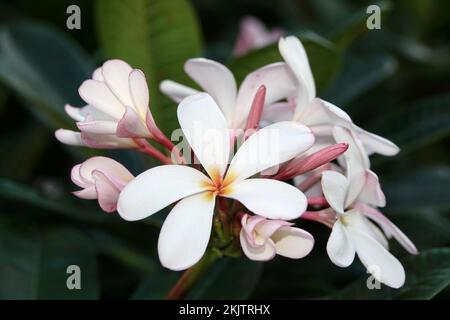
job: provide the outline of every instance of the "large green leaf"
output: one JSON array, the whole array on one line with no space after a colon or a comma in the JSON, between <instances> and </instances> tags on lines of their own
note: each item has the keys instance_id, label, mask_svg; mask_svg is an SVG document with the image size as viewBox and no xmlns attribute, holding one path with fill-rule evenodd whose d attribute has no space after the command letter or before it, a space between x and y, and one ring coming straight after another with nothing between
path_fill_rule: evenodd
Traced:
<instances>
[{"instance_id":1,"label":"large green leaf","mask_svg":"<svg viewBox=\"0 0 450 320\"><path fill-rule=\"evenodd\" d=\"M67 127L74 127L73 123L64 111L64 104L69 103L76 105L82 105L77 90L82 81L88 77L93 68L87 55L81 48L63 33L49 26L40 23L24 22L5 26L0 29L0 79L20 96L26 99L26 106L52 128Z\"/></svg>"},{"instance_id":2,"label":"large green leaf","mask_svg":"<svg viewBox=\"0 0 450 320\"><path fill-rule=\"evenodd\" d=\"M408 152L446 136L450 133L450 94L443 94L395 109L388 113L382 114L370 124L366 127L392 140L402 148L402 153Z\"/></svg>"},{"instance_id":3,"label":"large green leaf","mask_svg":"<svg viewBox=\"0 0 450 320\"><path fill-rule=\"evenodd\" d=\"M307 53L315 80L319 92L327 87L336 76L341 64L341 54L331 42L313 33L310 32L299 35ZM230 62L229 67L233 72L238 82L241 82L247 74L267 64L282 61L281 55L279 53L277 44L274 44L251 52Z\"/></svg>"},{"instance_id":4,"label":"large green leaf","mask_svg":"<svg viewBox=\"0 0 450 320\"><path fill-rule=\"evenodd\" d=\"M96 255L90 240L77 230L68 228L54 229L46 229L37 227L27 222L22 223L0 220L0 299L95 299L99 297L99 284L97 278L97 272ZM81 289L75 289L69 290L66 283L69 276L67 269L71 264L79 267L81 271Z\"/></svg>"},{"instance_id":5,"label":"large green leaf","mask_svg":"<svg viewBox=\"0 0 450 320\"><path fill-rule=\"evenodd\" d=\"M188 59L201 55L201 40L198 22L192 8L187 0L97 0L97 21L99 38L105 58L119 58L125 60L133 66L144 70L149 84L151 99L151 109L159 126L167 133L177 127L175 106L159 92L159 82L164 79L170 79L184 83L189 81L183 70L184 62Z\"/></svg>"},{"instance_id":6,"label":"large green leaf","mask_svg":"<svg viewBox=\"0 0 450 320\"><path fill-rule=\"evenodd\" d=\"M380 289L369 290L366 285L367 275L342 290L331 295L331 298L346 299L431 299L450 284L450 248L436 248L421 253L417 256L409 256L401 261L406 271L406 283L402 288L395 290L384 286Z\"/></svg>"},{"instance_id":7,"label":"large green leaf","mask_svg":"<svg viewBox=\"0 0 450 320\"><path fill-rule=\"evenodd\" d=\"M70 217L84 222L103 223L107 218L99 211L91 210L87 210L76 205L73 201L75 199L69 199L66 197L61 197L54 199L48 197L31 187L13 181L8 179L0 178L0 199L2 199L2 204L5 205L6 201L42 210L66 217Z\"/></svg>"}]
</instances>

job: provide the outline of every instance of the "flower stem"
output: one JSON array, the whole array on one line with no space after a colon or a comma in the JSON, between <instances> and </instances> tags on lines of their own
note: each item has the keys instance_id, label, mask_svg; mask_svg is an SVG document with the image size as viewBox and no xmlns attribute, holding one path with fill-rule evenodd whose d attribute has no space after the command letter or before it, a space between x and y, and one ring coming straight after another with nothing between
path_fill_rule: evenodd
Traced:
<instances>
[{"instance_id":1,"label":"flower stem","mask_svg":"<svg viewBox=\"0 0 450 320\"><path fill-rule=\"evenodd\" d=\"M174 286L166 296L166 300L176 300L183 299L200 279L202 276L213 264L220 256L220 253L216 250L210 249L205 252L205 254L202 259L196 264L192 267L185 271L177 282Z\"/></svg>"}]
</instances>

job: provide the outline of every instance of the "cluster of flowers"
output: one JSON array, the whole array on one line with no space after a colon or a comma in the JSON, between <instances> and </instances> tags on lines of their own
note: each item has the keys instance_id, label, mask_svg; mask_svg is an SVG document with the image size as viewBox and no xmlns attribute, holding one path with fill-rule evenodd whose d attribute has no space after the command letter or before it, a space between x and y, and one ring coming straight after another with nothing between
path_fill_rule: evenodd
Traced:
<instances>
[{"instance_id":1,"label":"cluster of flowers","mask_svg":"<svg viewBox=\"0 0 450 320\"><path fill-rule=\"evenodd\" d=\"M341 267L350 266L356 255L377 280L391 287L400 288L406 279L402 264L388 251L388 239L394 237L409 253L418 254L411 241L376 208L387 204L377 176L370 168L369 155L376 153L392 157L400 151L395 144L357 126L345 112L336 106L317 97L314 79L305 50L298 38L290 36L279 40L279 50L284 61L265 66L249 74L238 89L233 75L223 64L203 58L189 59L185 65L185 72L202 88L201 92L168 79L159 84L162 92L178 103L177 115L182 132L195 156L190 162L191 151L182 152L158 128L149 109L149 94L144 74L120 60L106 61L79 89L79 94L87 104L83 109L66 106L67 113L75 120L80 132L59 129L55 135L62 143L97 148L129 148L149 154L164 163L134 177L124 166L109 158L94 157L72 168L72 181L83 189L74 193L80 198L97 199L102 209L108 212L118 211L121 217L131 221L143 219L176 202L163 224L158 241L158 253L162 265L173 270L185 270L201 259L209 245L236 249L252 260L270 260L277 254L294 259L299 259L309 254L314 244L313 235L293 225L299 218L319 222L332 229L326 249L332 262ZM161 145L167 152L158 151L148 140ZM216 240L212 245L211 236Z\"/></svg>"}]
</instances>

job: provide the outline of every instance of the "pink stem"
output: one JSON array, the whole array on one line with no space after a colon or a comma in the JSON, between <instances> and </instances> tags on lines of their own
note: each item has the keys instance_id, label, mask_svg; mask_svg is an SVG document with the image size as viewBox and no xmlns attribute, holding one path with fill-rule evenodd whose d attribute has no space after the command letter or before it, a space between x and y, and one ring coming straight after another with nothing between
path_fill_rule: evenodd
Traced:
<instances>
[{"instance_id":1,"label":"pink stem","mask_svg":"<svg viewBox=\"0 0 450 320\"><path fill-rule=\"evenodd\" d=\"M171 159L166 156L154 147L149 144L145 139L134 139L134 141L138 144L139 148L138 149L139 151L147 154L156 159L160 161L164 164L172 164L172 163Z\"/></svg>"},{"instance_id":2,"label":"pink stem","mask_svg":"<svg viewBox=\"0 0 450 320\"><path fill-rule=\"evenodd\" d=\"M307 197L308 205L314 205L325 206L329 207L329 205L327 201L324 197L309 197L308 199Z\"/></svg>"}]
</instances>

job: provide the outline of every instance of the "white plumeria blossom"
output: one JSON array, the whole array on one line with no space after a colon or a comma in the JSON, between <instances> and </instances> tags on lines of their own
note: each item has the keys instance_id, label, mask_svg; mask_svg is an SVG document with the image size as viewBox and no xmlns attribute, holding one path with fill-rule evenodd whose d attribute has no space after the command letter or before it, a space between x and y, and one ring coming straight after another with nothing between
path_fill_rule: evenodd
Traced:
<instances>
[{"instance_id":1,"label":"white plumeria blossom","mask_svg":"<svg viewBox=\"0 0 450 320\"><path fill-rule=\"evenodd\" d=\"M327 245L327 252L333 263L341 267L347 267L352 263L356 254L370 272L375 265L380 272L372 272L373 276L379 281L393 288L398 288L402 286L405 280L405 272L399 261L389 253L387 238L393 237L410 253L417 254L417 250L412 242L390 221L379 211L370 206L384 206L386 201L376 175L368 169L368 160L357 146L360 142L353 136L352 132L336 126L333 131L337 140L349 142L349 148L344 155L346 171L346 176L336 171L322 171L321 185L323 194L329 204L336 214L337 220L334 224ZM372 222L373 220L382 228L383 232Z\"/></svg>"},{"instance_id":2,"label":"white plumeria blossom","mask_svg":"<svg viewBox=\"0 0 450 320\"><path fill-rule=\"evenodd\" d=\"M242 228L240 232L240 241L243 252L250 260L263 261L271 260L276 254L293 259L299 259L304 257L310 253L314 245L314 239L311 234L299 228L292 227L292 223L287 222L283 220L269 220L260 216L252 216L245 214L241 219Z\"/></svg>"},{"instance_id":3,"label":"white plumeria blossom","mask_svg":"<svg viewBox=\"0 0 450 320\"><path fill-rule=\"evenodd\" d=\"M223 197L237 200L254 213L267 218L289 220L297 218L305 211L307 204L306 198L300 190L286 183L271 179L249 178L268 168L287 161L310 148L314 142L314 137L308 128L295 122L281 122L259 130L243 143L229 163L230 134L227 120L212 97L205 93L198 93L182 100L178 108L178 120L185 136L207 174L188 166L168 165L152 168L139 175L124 188L120 195L118 203L118 212L125 220L137 220L145 218L179 200L167 217L162 227L158 243L158 252L162 265L173 270L183 270L195 264L203 255L207 247L210 237L216 197ZM256 151L265 158L254 158ZM278 141L272 140L275 133Z\"/></svg>"},{"instance_id":4,"label":"white plumeria blossom","mask_svg":"<svg viewBox=\"0 0 450 320\"><path fill-rule=\"evenodd\" d=\"M238 90L234 76L227 67L215 61L203 58L195 58L187 61L184 67L185 71L206 93L210 94L222 111L231 129L243 129L252 104L253 99L260 86L264 85L267 89L265 97L265 105L271 104L288 96L294 95L296 89L295 84L295 80L287 65L283 62L270 64L259 69L249 74L244 80ZM197 92L197 90L193 89L169 80L163 80L160 85L161 91L176 102L180 102L184 98Z\"/></svg>"},{"instance_id":5,"label":"white plumeria blossom","mask_svg":"<svg viewBox=\"0 0 450 320\"><path fill-rule=\"evenodd\" d=\"M83 82L79 89L79 94L87 104L84 108L77 108L69 105L65 106L66 113L75 121L80 132L62 129L58 130L55 134L58 140L68 145L85 145L97 148L134 148L136 144L133 138L152 138L153 136L148 128L155 127L153 118L149 110L149 96L147 84L144 73L138 69L134 69L123 60L108 60L102 66L94 71L92 78Z\"/></svg>"},{"instance_id":6,"label":"white plumeria blossom","mask_svg":"<svg viewBox=\"0 0 450 320\"><path fill-rule=\"evenodd\" d=\"M377 153L389 156L395 155L399 152L399 148L392 142L382 137L366 131L354 124L348 114L338 107L328 102L316 97L316 89L314 79L306 52L302 44L298 38L293 36L279 39L279 51L289 68L295 79L296 91L295 95L285 97L288 102L280 102L267 106L263 117L264 123L273 123L282 120L292 120L297 121L311 128L317 139L317 142L322 142L316 147L321 147L332 143L332 128L335 126L341 126L351 130L357 135L362 142L364 150L368 156L373 153Z\"/></svg>"}]
</instances>

